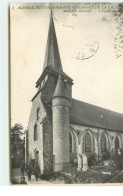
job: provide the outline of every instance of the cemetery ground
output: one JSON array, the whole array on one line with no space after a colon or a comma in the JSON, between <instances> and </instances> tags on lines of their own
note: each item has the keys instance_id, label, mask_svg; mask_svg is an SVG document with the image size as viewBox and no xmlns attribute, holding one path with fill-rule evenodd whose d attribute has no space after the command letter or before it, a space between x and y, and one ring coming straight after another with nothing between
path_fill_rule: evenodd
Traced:
<instances>
[{"instance_id":1,"label":"cemetery ground","mask_svg":"<svg viewBox=\"0 0 123 196\"><path fill-rule=\"evenodd\" d=\"M49 181L50 183L59 184L93 184L110 183L123 183L123 173L121 170L117 170L109 171L107 170L107 166L99 167L91 168L87 171L77 171L77 168L74 166L72 166L68 168L62 172L60 172L52 174L42 176L42 179L45 180Z\"/></svg>"},{"instance_id":2,"label":"cemetery ground","mask_svg":"<svg viewBox=\"0 0 123 196\"><path fill-rule=\"evenodd\" d=\"M31 181L28 182L26 173L25 172L25 177L27 184L32 185L32 184L36 185L42 185L47 184L45 185L62 184L92 184L99 184L104 183L102 184L111 183L123 183L123 172L120 170L111 170L106 166L96 166L91 168L87 171L85 172L81 171L77 171L77 170L76 166L69 166L68 168L64 168L66 169L62 172L60 172L42 175L39 177L38 181L36 181L34 175L32 175ZM16 183L14 184L19 184L19 179L20 181L21 175L20 168L14 168L12 171L12 177L15 181Z\"/></svg>"}]
</instances>

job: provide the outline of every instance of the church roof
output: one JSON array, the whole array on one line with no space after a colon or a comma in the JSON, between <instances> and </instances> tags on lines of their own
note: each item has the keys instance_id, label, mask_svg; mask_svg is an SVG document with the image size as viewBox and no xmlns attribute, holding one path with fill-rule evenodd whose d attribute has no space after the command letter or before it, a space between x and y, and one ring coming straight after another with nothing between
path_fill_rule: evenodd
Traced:
<instances>
[{"instance_id":1,"label":"church roof","mask_svg":"<svg viewBox=\"0 0 123 196\"><path fill-rule=\"evenodd\" d=\"M96 106L83 102L73 99L72 100L72 110L70 110L70 123L84 125L92 127L102 128L111 130L122 131L123 133L123 114L122 114L112 111Z\"/></svg>"},{"instance_id":2,"label":"church roof","mask_svg":"<svg viewBox=\"0 0 123 196\"><path fill-rule=\"evenodd\" d=\"M51 10L50 20L49 29L47 42L46 49L44 64L43 69L45 70L47 67L52 69L58 72L59 72L60 69L62 72L62 68L60 56L58 46L56 34L54 24L52 13L52 12Z\"/></svg>"},{"instance_id":3,"label":"church roof","mask_svg":"<svg viewBox=\"0 0 123 196\"><path fill-rule=\"evenodd\" d=\"M64 82L62 77L59 73L59 76L56 87L53 97L66 97L67 99L67 95Z\"/></svg>"}]
</instances>

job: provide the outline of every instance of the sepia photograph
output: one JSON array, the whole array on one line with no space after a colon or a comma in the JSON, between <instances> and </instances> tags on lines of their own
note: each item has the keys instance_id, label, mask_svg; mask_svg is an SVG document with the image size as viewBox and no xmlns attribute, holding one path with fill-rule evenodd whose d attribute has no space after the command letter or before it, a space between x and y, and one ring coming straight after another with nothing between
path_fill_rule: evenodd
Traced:
<instances>
[{"instance_id":1,"label":"sepia photograph","mask_svg":"<svg viewBox=\"0 0 123 196\"><path fill-rule=\"evenodd\" d=\"M10 61L9 65L10 75L10 129L10 175L11 185L66 185L105 185L107 184L122 185L123 181L123 3L10 3L9 18Z\"/></svg>"}]
</instances>

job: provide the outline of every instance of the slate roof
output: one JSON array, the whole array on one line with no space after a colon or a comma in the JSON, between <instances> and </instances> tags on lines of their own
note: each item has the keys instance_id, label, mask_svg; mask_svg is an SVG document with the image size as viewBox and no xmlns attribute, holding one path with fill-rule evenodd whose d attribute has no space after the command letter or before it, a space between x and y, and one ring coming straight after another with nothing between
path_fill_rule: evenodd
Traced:
<instances>
[{"instance_id":1,"label":"slate roof","mask_svg":"<svg viewBox=\"0 0 123 196\"><path fill-rule=\"evenodd\" d=\"M83 102L73 99L72 100L72 108L70 111L70 123L84 125L92 127L102 128L106 129L119 131L123 132L123 114L122 114L109 110L93 105Z\"/></svg>"},{"instance_id":2,"label":"slate roof","mask_svg":"<svg viewBox=\"0 0 123 196\"><path fill-rule=\"evenodd\" d=\"M55 91L53 97L64 97L68 98L67 95L64 82L62 76L59 74L58 82L57 83Z\"/></svg>"}]
</instances>

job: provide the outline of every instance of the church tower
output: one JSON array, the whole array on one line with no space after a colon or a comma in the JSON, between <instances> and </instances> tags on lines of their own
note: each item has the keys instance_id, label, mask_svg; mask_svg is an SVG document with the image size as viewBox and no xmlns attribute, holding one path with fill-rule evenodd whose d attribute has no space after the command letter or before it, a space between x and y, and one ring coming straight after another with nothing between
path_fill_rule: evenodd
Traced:
<instances>
[{"instance_id":1,"label":"church tower","mask_svg":"<svg viewBox=\"0 0 123 196\"><path fill-rule=\"evenodd\" d=\"M71 95L71 88L72 80L68 75L63 72L59 51L57 40L54 23L52 11L51 10L50 19L49 28L47 42L45 56L43 68L43 72L41 76L36 83L36 88L37 86L38 90L41 90L41 97L43 101L47 104L51 105L51 99L54 93L56 86L59 74L59 72L60 72L64 80L65 80L69 81L67 86L68 90L69 98Z\"/></svg>"},{"instance_id":2,"label":"church tower","mask_svg":"<svg viewBox=\"0 0 123 196\"><path fill-rule=\"evenodd\" d=\"M53 146L54 164L54 170L55 172L60 171L62 171L65 166L70 162L69 145L69 115L70 103L70 99L67 94L66 84L64 81L64 80L60 74L59 77L57 84L52 100L52 111L53 135Z\"/></svg>"},{"instance_id":3,"label":"church tower","mask_svg":"<svg viewBox=\"0 0 123 196\"><path fill-rule=\"evenodd\" d=\"M28 126L29 150L28 148L29 154L29 160L37 161L40 167L42 174L54 171L61 171L65 165L69 163L69 110L71 101L72 83L72 79L68 75L63 72L56 35L54 23L53 18L52 12L51 10L49 28L47 42L45 56L43 68L43 72L38 80L37 79L36 85L37 91L36 95L32 99L32 107Z\"/></svg>"}]
</instances>

